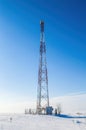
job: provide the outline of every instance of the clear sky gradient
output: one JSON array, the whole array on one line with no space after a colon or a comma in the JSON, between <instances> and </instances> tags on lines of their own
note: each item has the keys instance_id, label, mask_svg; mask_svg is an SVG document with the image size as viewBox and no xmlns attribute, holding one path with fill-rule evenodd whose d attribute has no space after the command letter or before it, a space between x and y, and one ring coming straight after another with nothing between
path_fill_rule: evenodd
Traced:
<instances>
[{"instance_id":1,"label":"clear sky gradient","mask_svg":"<svg viewBox=\"0 0 86 130\"><path fill-rule=\"evenodd\" d=\"M41 19L43 19L45 23L45 38L47 50L47 62L49 82L49 93L50 97L55 97L65 95L72 93L82 92L86 93L86 0L30 0L0 0L0 103L11 103L19 101L20 102L27 100L29 104L30 99L36 99L37 95L38 75L39 56L40 34L40 26L39 24Z\"/></svg>"}]
</instances>

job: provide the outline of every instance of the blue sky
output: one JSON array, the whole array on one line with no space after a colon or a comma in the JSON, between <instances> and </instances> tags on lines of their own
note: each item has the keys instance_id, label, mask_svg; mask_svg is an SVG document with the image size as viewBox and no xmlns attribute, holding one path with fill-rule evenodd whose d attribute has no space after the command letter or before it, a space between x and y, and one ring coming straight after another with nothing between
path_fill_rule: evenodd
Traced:
<instances>
[{"instance_id":1,"label":"blue sky","mask_svg":"<svg viewBox=\"0 0 86 130\"><path fill-rule=\"evenodd\" d=\"M48 69L49 87L49 93L50 97L55 97L70 94L68 93L86 92L86 1L84 0L71 0L73 1L65 0L10 0L0 0L0 97L1 102L7 103L7 102L11 103L12 102L27 100L29 102L30 99L36 99L37 91L38 75L39 55L40 33L40 26L39 24L41 19L43 19L45 23L45 38L47 50L47 65Z\"/></svg>"}]
</instances>

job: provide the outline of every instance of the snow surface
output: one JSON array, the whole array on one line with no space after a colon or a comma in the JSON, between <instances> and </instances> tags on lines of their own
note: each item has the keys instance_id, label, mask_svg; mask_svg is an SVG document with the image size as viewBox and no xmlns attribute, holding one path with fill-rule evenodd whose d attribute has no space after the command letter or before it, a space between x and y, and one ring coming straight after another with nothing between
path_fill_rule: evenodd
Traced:
<instances>
[{"instance_id":1,"label":"snow surface","mask_svg":"<svg viewBox=\"0 0 86 130\"><path fill-rule=\"evenodd\" d=\"M67 118L54 116L40 115L32 115L16 114L8 114L10 115L3 114L5 115L0 115L0 130L86 130L86 118ZM12 117L12 121L11 119Z\"/></svg>"}]
</instances>

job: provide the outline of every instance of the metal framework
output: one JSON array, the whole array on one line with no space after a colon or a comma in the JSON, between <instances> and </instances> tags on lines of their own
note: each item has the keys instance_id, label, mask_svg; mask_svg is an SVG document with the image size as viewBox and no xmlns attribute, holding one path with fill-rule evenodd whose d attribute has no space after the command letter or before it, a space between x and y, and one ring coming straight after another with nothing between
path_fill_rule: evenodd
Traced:
<instances>
[{"instance_id":1,"label":"metal framework","mask_svg":"<svg viewBox=\"0 0 86 130\"><path fill-rule=\"evenodd\" d=\"M37 113L40 114L41 114L44 109L45 111L45 108L49 106L49 100L48 85L48 75L47 70L46 55L46 47L44 37L44 21L40 21L40 57L39 66L38 77L38 81L37 96Z\"/></svg>"}]
</instances>

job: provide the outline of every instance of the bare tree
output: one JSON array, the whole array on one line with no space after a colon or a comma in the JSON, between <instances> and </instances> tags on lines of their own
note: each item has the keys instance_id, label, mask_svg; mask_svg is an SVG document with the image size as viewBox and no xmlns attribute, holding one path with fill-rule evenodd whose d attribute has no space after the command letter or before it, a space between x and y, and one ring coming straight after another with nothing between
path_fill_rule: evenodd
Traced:
<instances>
[{"instance_id":1,"label":"bare tree","mask_svg":"<svg viewBox=\"0 0 86 130\"><path fill-rule=\"evenodd\" d=\"M61 104L57 104L57 114L59 114L60 115L62 111L61 108Z\"/></svg>"}]
</instances>

